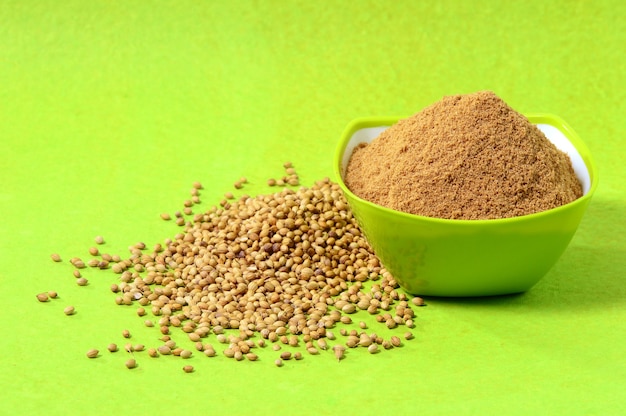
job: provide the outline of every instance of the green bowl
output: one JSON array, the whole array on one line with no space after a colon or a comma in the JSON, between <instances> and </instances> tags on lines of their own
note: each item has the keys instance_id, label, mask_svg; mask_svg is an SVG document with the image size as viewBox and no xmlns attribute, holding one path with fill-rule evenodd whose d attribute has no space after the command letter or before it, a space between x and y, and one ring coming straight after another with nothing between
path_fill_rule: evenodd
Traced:
<instances>
[{"instance_id":1,"label":"green bowl","mask_svg":"<svg viewBox=\"0 0 626 416\"><path fill-rule=\"evenodd\" d=\"M442 296L480 296L510 294L527 291L541 279L557 261L574 235L597 185L596 167L587 148L574 131L560 118L547 114L527 115L530 122L536 124L556 147L568 154L583 188L583 196L571 203L542 212L512 218L489 220L456 220L433 218L405 213L383 207L358 197L348 189L343 180L343 174L355 146L363 142L369 143L388 127L396 123L400 118L363 118L351 122L344 132L335 154L334 166L335 174L351 208L368 241L385 267L407 292L419 295Z\"/></svg>"}]
</instances>

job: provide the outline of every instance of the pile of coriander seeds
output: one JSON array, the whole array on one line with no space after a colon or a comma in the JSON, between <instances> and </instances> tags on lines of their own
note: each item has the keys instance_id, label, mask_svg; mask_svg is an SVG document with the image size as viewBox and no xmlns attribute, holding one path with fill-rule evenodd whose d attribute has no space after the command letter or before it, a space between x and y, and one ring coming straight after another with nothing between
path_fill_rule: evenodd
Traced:
<instances>
[{"instance_id":1,"label":"pile of coriander seeds","mask_svg":"<svg viewBox=\"0 0 626 416\"><path fill-rule=\"evenodd\" d=\"M120 305L138 305L137 314L145 319L150 312L153 316L144 323L159 330L162 344L149 348L150 356L192 354L177 346L172 337L174 331L183 331L202 355L217 357L216 344L222 344L221 355L236 360L261 361L254 348L269 348L277 352L273 364L280 367L285 360L298 360L327 351L337 360L344 360L346 349L363 347L373 354L401 346L400 334L406 340L411 339L415 307L424 305L422 298L407 296L380 263L362 234L338 185L326 178L309 187L291 188L287 182L279 192L253 197L245 195L235 200L230 192L220 204L202 213L175 213L181 232L148 250L144 242L131 246L129 258L91 253L100 258L88 263L99 269L112 271L119 276L119 282L112 285L111 290L116 293L115 302ZM374 317L381 329L369 328L365 322L353 322L352 318L357 311L365 311ZM187 208L199 203L200 183L195 183L192 192L195 199ZM278 351L286 345L297 352ZM239 190L246 181L243 177L236 185ZM172 219L170 215L162 214L164 220Z\"/></svg>"}]
</instances>

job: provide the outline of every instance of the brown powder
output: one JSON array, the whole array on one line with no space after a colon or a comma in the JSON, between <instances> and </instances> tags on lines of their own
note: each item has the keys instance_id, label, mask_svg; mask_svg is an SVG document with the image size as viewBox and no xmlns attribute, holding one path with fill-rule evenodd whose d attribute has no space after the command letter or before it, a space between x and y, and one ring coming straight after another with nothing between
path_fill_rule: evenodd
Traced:
<instances>
[{"instance_id":1,"label":"brown powder","mask_svg":"<svg viewBox=\"0 0 626 416\"><path fill-rule=\"evenodd\" d=\"M525 215L550 209L570 202L582 196L582 187L574 173L569 157L553 145L539 129L492 92L483 91L471 94L448 96L412 116L393 125L369 144L361 144L354 150L345 172L345 182L349 189L361 198L392 209L425 216L452 219L495 219Z\"/></svg>"}]
</instances>

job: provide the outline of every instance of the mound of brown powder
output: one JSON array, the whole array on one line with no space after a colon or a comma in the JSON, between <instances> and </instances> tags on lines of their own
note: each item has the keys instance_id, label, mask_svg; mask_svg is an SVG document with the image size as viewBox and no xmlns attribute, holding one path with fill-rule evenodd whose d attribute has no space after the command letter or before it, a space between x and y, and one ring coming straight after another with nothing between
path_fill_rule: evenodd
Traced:
<instances>
[{"instance_id":1,"label":"mound of brown powder","mask_svg":"<svg viewBox=\"0 0 626 416\"><path fill-rule=\"evenodd\" d=\"M393 125L369 144L361 144L354 150L345 172L345 182L349 189L360 197L388 208L424 216L452 219L494 219L518 216L543 211L568 203L582 196L582 187L574 173L569 157L553 145L539 129L492 92L483 91L471 94L448 96L412 116Z\"/></svg>"}]
</instances>

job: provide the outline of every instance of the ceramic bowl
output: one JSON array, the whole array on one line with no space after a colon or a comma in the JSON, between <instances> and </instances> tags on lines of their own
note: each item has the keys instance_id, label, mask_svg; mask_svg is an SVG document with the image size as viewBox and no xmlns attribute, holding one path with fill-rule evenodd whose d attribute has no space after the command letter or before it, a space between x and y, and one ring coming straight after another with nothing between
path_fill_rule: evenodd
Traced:
<instances>
[{"instance_id":1,"label":"ceramic bowl","mask_svg":"<svg viewBox=\"0 0 626 416\"><path fill-rule=\"evenodd\" d=\"M571 203L542 212L505 219L481 220L454 220L425 217L392 210L360 198L349 190L342 179L354 147L363 142L369 143L387 128L397 122L399 118L359 118L347 126L336 150L334 163L335 175L364 234L385 267L407 292L418 295L443 296L480 296L509 294L527 291L541 279L559 259L574 235L597 185L596 167L587 148L570 126L557 116L546 114L526 115L530 122L536 124L555 146L569 155L576 175L582 185L584 195Z\"/></svg>"}]
</instances>

